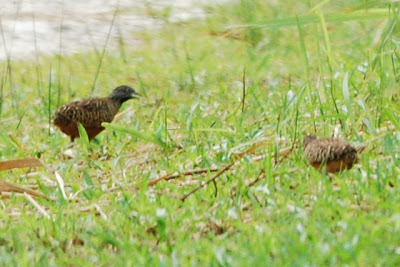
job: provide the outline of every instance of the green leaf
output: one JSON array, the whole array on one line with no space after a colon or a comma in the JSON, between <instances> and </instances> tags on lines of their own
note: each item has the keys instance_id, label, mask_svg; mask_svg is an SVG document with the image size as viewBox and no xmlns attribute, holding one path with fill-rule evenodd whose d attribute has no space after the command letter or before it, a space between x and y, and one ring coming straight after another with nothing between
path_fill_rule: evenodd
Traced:
<instances>
[{"instance_id":1,"label":"green leaf","mask_svg":"<svg viewBox=\"0 0 400 267\"><path fill-rule=\"evenodd\" d=\"M386 107L383 109L382 116L383 117L385 118L386 117L389 121L393 123L393 125L397 128L395 129L400 129L400 123L398 119L397 118L396 114L399 114L399 110L395 108L393 104L389 103L389 106L392 106L390 107Z\"/></svg>"},{"instance_id":2,"label":"green leaf","mask_svg":"<svg viewBox=\"0 0 400 267\"><path fill-rule=\"evenodd\" d=\"M89 174L85 169L83 172L83 176L85 181L87 185L91 186L94 185L94 184Z\"/></svg>"},{"instance_id":3,"label":"green leaf","mask_svg":"<svg viewBox=\"0 0 400 267\"><path fill-rule=\"evenodd\" d=\"M90 144L88 136L86 131L82 124L78 122L77 124L79 133L80 135L80 141L82 145L83 145L87 152L89 150Z\"/></svg>"},{"instance_id":4,"label":"green leaf","mask_svg":"<svg viewBox=\"0 0 400 267\"><path fill-rule=\"evenodd\" d=\"M199 104L199 101L196 101L191 107L189 114L186 121L186 128L187 130L191 129L192 123L192 118L194 113L196 109Z\"/></svg>"},{"instance_id":5,"label":"green leaf","mask_svg":"<svg viewBox=\"0 0 400 267\"><path fill-rule=\"evenodd\" d=\"M363 123L367 126L368 131L373 134L376 135L377 133L375 128L371 122L368 118L362 118Z\"/></svg>"},{"instance_id":6,"label":"green leaf","mask_svg":"<svg viewBox=\"0 0 400 267\"><path fill-rule=\"evenodd\" d=\"M390 18L386 8L381 9L365 10L348 13L329 13L324 15L325 21L328 23L338 23L350 21L359 21L370 20L385 19ZM271 20L261 21L257 23L237 26L233 26L230 28L247 27L273 28L293 26L300 24L319 23L319 16L315 14L310 14L312 15L307 15L295 17L280 18Z\"/></svg>"},{"instance_id":7,"label":"green leaf","mask_svg":"<svg viewBox=\"0 0 400 267\"><path fill-rule=\"evenodd\" d=\"M138 131L134 129L129 128L122 126L112 124L103 122L102 125L103 127L118 131L127 133L138 138L145 140L145 141L153 143L162 147L165 148L166 146L165 142L164 142L157 137L157 135L153 134L146 134L142 132Z\"/></svg>"}]
</instances>

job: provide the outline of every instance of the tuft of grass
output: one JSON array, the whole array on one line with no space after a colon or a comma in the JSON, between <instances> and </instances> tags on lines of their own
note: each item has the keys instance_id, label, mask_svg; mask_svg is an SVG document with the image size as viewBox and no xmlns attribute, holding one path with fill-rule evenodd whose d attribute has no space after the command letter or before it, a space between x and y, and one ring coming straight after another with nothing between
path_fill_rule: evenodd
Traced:
<instances>
[{"instance_id":1,"label":"tuft of grass","mask_svg":"<svg viewBox=\"0 0 400 267\"><path fill-rule=\"evenodd\" d=\"M143 133L134 129L128 128L123 126L115 125L108 123L103 123L102 125L107 128L122 132L128 133L134 137L136 137L143 140L160 146L164 148L166 147L166 144L159 135L160 134L149 134Z\"/></svg>"},{"instance_id":2,"label":"tuft of grass","mask_svg":"<svg viewBox=\"0 0 400 267\"><path fill-rule=\"evenodd\" d=\"M193 19L183 23L170 22L171 9L146 11L163 19L165 25L160 28L134 33L140 44L131 49L125 36L118 37L124 41L116 51L103 46L103 52L90 51L69 56L40 57L30 60L1 62L1 83L0 160L39 157L46 167L28 170L14 169L0 174L4 180L35 189L57 201L36 200L46 213L41 213L16 193L4 197L1 211L0 265L168 265L231 265L235 266L286 265L399 265L400 161L398 71L398 5L392 1L277 1L243 0L239 2L208 6L206 20ZM144 97L139 101L126 101L113 123L104 123L105 130L91 144L80 126L81 138L74 143L50 124L52 115L57 107L74 99L107 95L119 84L132 84ZM335 134L366 147L360 158L360 163L351 170L329 177L308 166L303 156L301 142L306 132L328 137ZM62 178L68 201L62 199L55 172ZM57 66L57 81L50 67Z\"/></svg>"}]
</instances>

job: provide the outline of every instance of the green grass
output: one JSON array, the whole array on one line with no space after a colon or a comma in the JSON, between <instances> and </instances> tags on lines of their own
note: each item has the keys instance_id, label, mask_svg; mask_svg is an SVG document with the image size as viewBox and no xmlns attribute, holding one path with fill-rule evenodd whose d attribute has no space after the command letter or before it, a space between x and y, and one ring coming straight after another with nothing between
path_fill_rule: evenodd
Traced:
<instances>
[{"instance_id":1,"label":"green grass","mask_svg":"<svg viewBox=\"0 0 400 267\"><path fill-rule=\"evenodd\" d=\"M399 60L398 5L383 1L299 1L278 1L244 0L234 4L206 8L209 14L205 20L194 20L184 23L168 23L161 29L137 33L141 44L133 47L123 41L119 50L109 50L103 55L90 52L80 54L1 63L0 160L39 156L47 167L34 170L16 170L0 173L2 179L23 185L38 185L41 193L57 198L55 202L37 200L52 218L47 220L24 197L14 196L2 200L0 242L0 265L166 266L175 265L247 266L400 265L400 175ZM131 84L144 96L142 100L125 102L120 116L92 143L77 139L72 148L77 155L71 159L63 153L69 148L69 139L48 122L58 105L91 95L104 96L119 84ZM306 165L300 141L307 132L330 137L336 128L342 137L354 142L369 143L357 167L329 178ZM148 187L148 181L176 172L216 167L220 170L235 161L234 165L213 183L199 190L183 201L179 199L217 173L211 172L163 181ZM76 195L75 201L66 202L59 189L50 184L49 179L55 181L55 170L64 179L67 196ZM243 72L245 68L246 95L243 109ZM294 150L287 156L280 155L279 151L290 147Z\"/></svg>"}]
</instances>

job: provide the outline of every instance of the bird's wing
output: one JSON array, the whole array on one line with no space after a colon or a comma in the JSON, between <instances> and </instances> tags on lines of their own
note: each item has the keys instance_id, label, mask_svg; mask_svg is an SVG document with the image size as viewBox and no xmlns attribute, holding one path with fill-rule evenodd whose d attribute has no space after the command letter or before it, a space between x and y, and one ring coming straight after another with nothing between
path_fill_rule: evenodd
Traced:
<instances>
[{"instance_id":1,"label":"bird's wing","mask_svg":"<svg viewBox=\"0 0 400 267\"><path fill-rule=\"evenodd\" d=\"M68 120L76 122L80 122L83 126L92 127L101 127L101 122L111 122L115 115L118 110L115 106L116 104L111 99L105 98L95 98L91 99L73 102L63 106L59 109L57 113L57 117L63 117Z\"/></svg>"},{"instance_id":2,"label":"bird's wing","mask_svg":"<svg viewBox=\"0 0 400 267\"><path fill-rule=\"evenodd\" d=\"M356 157L357 152L355 148L345 141L340 139L336 139L332 142L331 147L331 151L330 156L327 160L343 160L348 158L352 158Z\"/></svg>"},{"instance_id":3,"label":"bird's wing","mask_svg":"<svg viewBox=\"0 0 400 267\"><path fill-rule=\"evenodd\" d=\"M306 149L306 156L309 161L316 162L327 162L337 160L343 160L347 159L351 160L357 158L357 152L351 145L344 141L339 139L318 139L310 143Z\"/></svg>"}]
</instances>

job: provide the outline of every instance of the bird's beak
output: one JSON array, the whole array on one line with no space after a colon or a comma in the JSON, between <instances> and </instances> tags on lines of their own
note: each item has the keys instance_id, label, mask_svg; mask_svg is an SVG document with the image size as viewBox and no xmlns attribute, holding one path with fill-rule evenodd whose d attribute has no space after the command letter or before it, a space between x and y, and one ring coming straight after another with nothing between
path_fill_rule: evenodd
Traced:
<instances>
[{"instance_id":1,"label":"bird's beak","mask_svg":"<svg viewBox=\"0 0 400 267\"><path fill-rule=\"evenodd\" d=\"M135 91L131 94L132 99L133 98L136 98L137 99L142 96L142 95L138 93Z\"/></svg>"}]
</instances>

